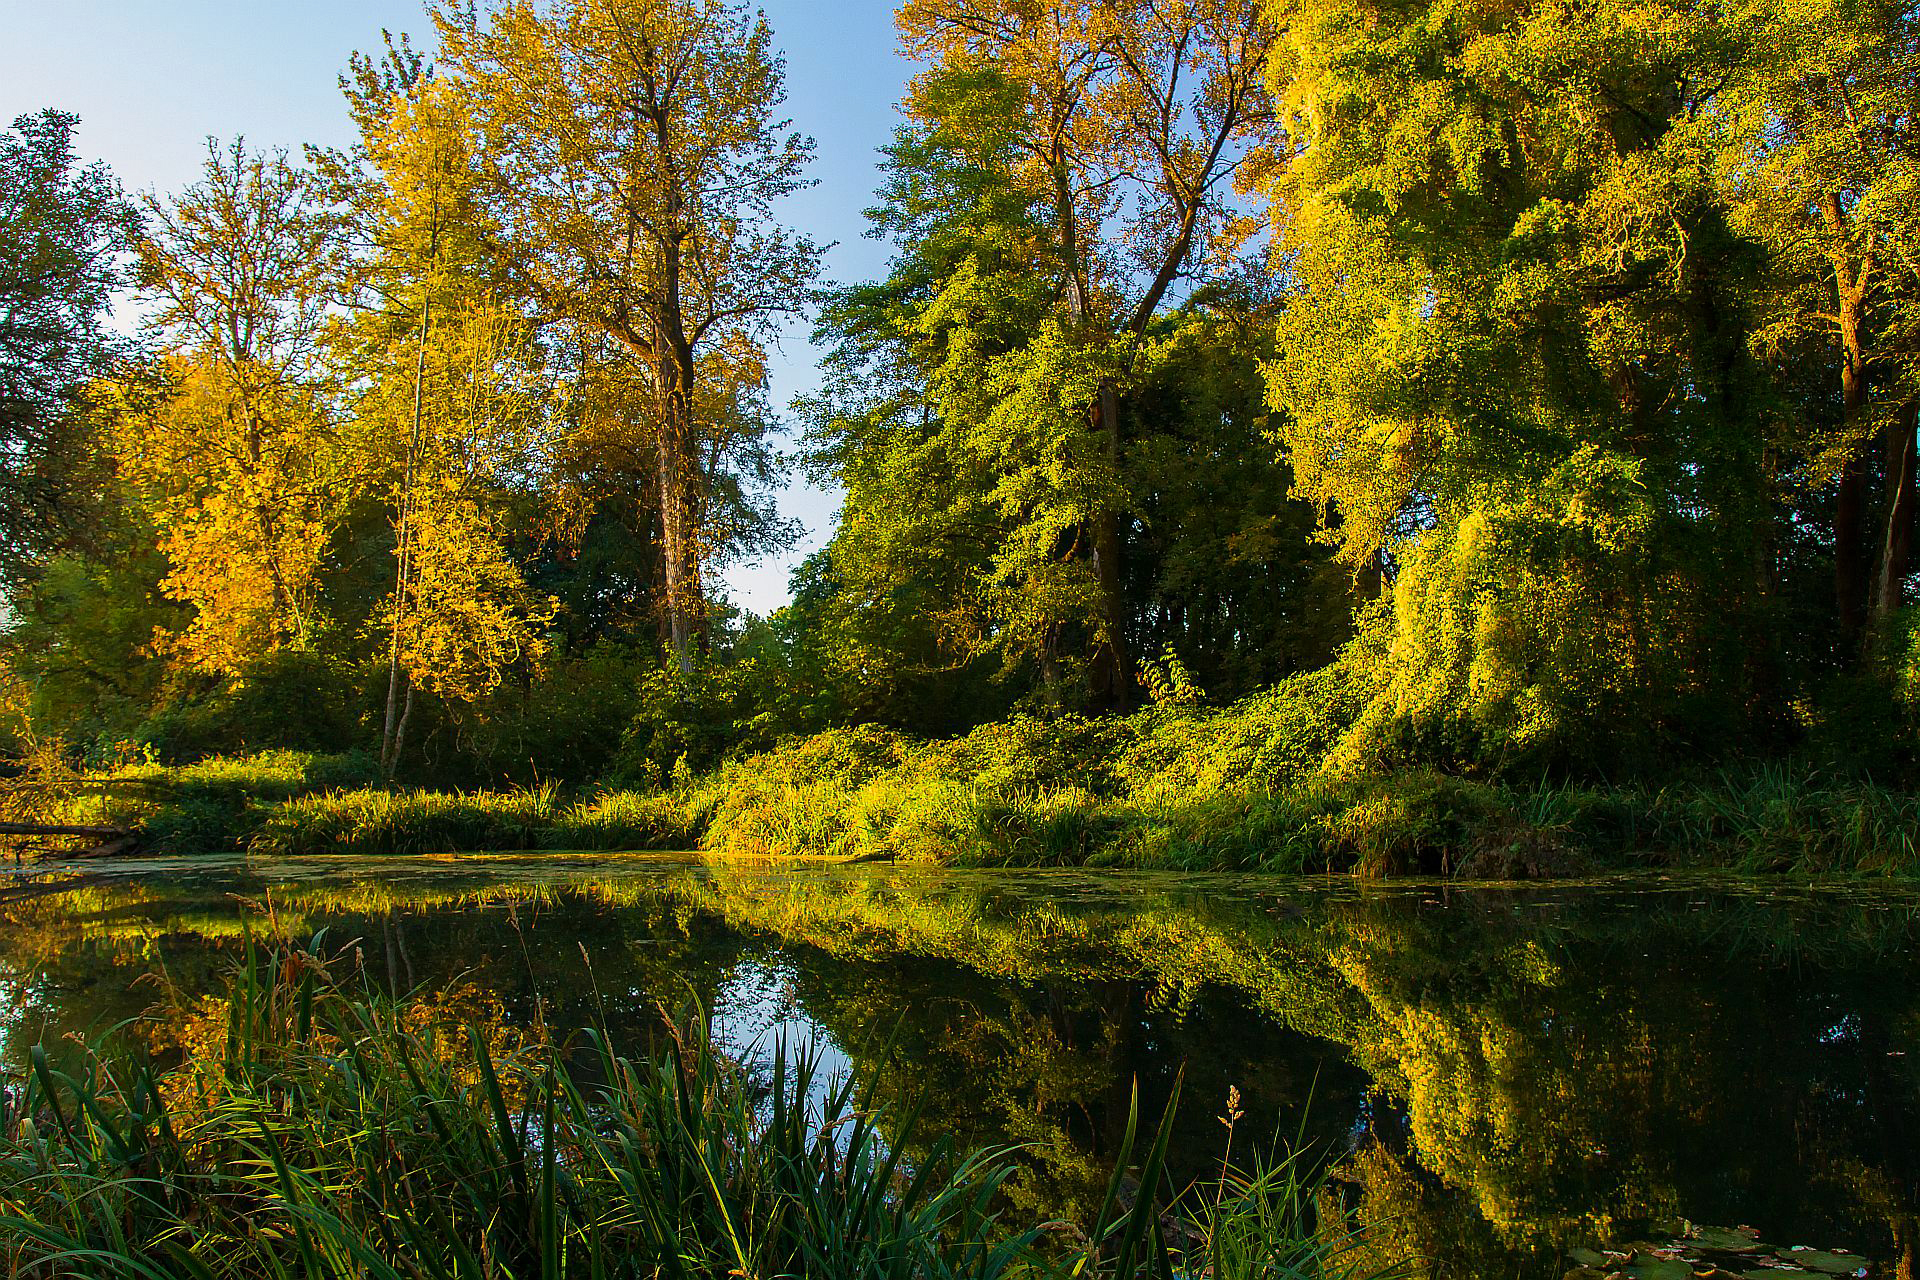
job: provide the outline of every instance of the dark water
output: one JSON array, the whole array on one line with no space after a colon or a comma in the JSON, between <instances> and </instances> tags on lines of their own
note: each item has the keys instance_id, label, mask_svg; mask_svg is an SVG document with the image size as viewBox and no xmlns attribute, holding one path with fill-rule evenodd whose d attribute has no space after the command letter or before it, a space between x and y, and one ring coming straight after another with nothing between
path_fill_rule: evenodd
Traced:
<instances>
[{"instance_id":1,"label":"dark water","mask_svg":"<svg viewBox=\"0 0 1920 1280\"><path fill-rule=\"evenodd\" d=\"M1227 1131L1218 1119L1233 1086L1247 1111L1232 1140L1241 1154L1279 1137L1310 1146L1385 1250L1426 1259L1429 1273L1455 1277L1563 1277L1576 1250L1670 1237L1687 1223L1751 1227L1770 1245L1858 1251L1877 1277L1914 1275L1920 1166L1920 894L1665 879L1517 889L1097 873L929 873L813 867L755 872L652 857L149 864L0 876L0 1057L17 1064L34 1038L96 1032L151 1008L162 973L175 990L217 993L249 930L276 929L358 953L372 984L460 994L491 1017L569 1026L605 1018L620 1033L644 1037L665 1008L697 998L723 1041L748 1054L775 1029L814 1037L837 1064L870 1072L889 1038L903 1079L924 1097L927 1128L971 1144L1034 1143L1031 1166L1014 1191L1020 1214L1074 1214L1098 1198L1136 1079L1152 1114L1185 1072L1175 1147L1187 1177L1217 1169Z\"/></svg>"}]
</instances>

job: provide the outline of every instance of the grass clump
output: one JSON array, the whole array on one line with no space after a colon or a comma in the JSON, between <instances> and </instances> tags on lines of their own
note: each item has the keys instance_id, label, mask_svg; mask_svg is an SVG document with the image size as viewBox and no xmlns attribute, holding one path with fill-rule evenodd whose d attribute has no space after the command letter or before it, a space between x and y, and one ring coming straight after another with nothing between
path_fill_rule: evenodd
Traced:
<instances>
[{"instance_id":1,"label":"grass clump","mask_svg":"<svg viewBox=\"0 0 1920 1280\"><path fill-rule=\"evenodd\" d=\"M143 760L87 773L63 771L14 780L0 797L0 807L27 821L125 827L138 832L142 849L164 855L243 851L275 805L318 792L371 786L379 777L373 759L360 753L330 754L290 751L270 751L245 756L212 757L186 765L165 765Z\"/></svg>"},{"instance_id":2,"label":"grass clump","mask_svg":"<svg viewBox=\"0 0 1920 1280\"><path fill-rule=\"evenodd\" d=\"M552 783L538 787L498 791L456 791L356 789L296 797L271 807L246 845L251 852L287 855L319 853L383 856L474 851L680 849L697 843L711 800L698 793L612 792L568 802Z\"/></svg>"},{"instance_id":3,"label":"grass clump","mask_svg":"<svg viewBox=\"0 0 1920 1280\"><path fill-rule=\"evenodd\" d=\"M1360 1280L1345 1218L1315 1208L1316 1181L1291 1159L1177 1188L1167 1173L1172 1107L1148 1142L1135 1102L1103 1202L1087 1222L1059 1224L1005 1222L1000 1189L1021 1167L1018 1150L963 1151L919 1133L916 1109L884 1106L881 1082L822 1078L814 1054L776 1047L764 1072L749 1071L717 1052L690 1018L646 1052L626 1052L598 1028L559 1043L543 1025L521 1025L453 997L396 1000L367 994L348 958L293 948L251 955L225 1000L196 1002L182 1034L200 1049L169 1070L134 1052L92 1051L62 1068L47 1047L36 1049L24 1080L0 1097L0 1256L9 1274L42 1276L375 1278L834 1277L838 1280L933 1278L1335 1277Z\"/></svg>"},{"instance_id":4,"label":"grass clump","mask_svg":"<svg viewBox=\"0 0 1920 1280\"><path fill-rule=\"evenodd\" d=\"M543 833L552 825L559 806L557 788L550 786L495 792L388 791L372 788L295 797L272 807L247 845L252 851L277 854L325 853L385 855L472 850L518 850L538 847Z\"/></svg>"}]
</instances>

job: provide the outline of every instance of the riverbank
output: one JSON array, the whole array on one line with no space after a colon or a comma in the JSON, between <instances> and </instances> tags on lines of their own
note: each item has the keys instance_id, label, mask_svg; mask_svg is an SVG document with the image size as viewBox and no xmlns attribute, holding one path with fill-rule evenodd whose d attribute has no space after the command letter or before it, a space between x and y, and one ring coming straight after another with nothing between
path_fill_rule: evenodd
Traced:
<instances>
[{"instance_id":1,"label":"riverbank","mask_svg":"<svg viewBox=\"0 0 1920 1280\"><path fill-rule=\"evenodd\" d=\"M532 788L464 791L382 787L364 758L279 752L168 768L146 764L44 784L34 814L44 820L124 825L142 852L386 855L467 851L698 849L718 855L906 861L965 866L1071 866L1530 879L1648 868L1714 868L1761 874L1904 876L1920 870L1920 797L1863 780L1782 765L1747 766L1654 784L1534 784L1479 780L1418 768L1339 778L1305 768L1314 743L1289 740L1254 720L1187 715L1120 721L1019 719L928 743L876 727L825 731L665 790Z\"/></svg>"}]
</instances>

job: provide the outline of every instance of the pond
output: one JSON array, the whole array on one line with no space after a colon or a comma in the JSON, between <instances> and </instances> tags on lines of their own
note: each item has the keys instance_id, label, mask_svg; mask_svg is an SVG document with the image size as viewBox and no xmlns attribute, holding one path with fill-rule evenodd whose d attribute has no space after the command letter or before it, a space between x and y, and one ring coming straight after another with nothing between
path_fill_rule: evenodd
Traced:
<instances>
[{"instance_id":1,"label":"pond","mask_svg":"<svg viewBox=\"0 0 1920 1280\"><path fill-rule=\"evenodd\" d=\"M618 1034L644 1038L667 1010L698 1002L723 1043L749 1058L779 1035L813 1038L832 1063L866 1073L889 1051L926 1108L923 1128L973 1144L1033 1144L1011 1198L1022 1216L1075 1215L1098 1199L1136 1080L1151 1115L1183 1077L1174 1149L1187 1178L1218 1170L1230 1087L1242 1101L1234 1151L1305 1143L1386 1251L1422 1258L1429 1275L1558 1278L1632 1242L1720 1242L1722 1274L1915 1274L1920 1184L1920 893L1651 877L1541 888L1072 872L969 873L815 866L754 869L670 855L589 857L152 862L0 873L0 1057L17 1067L36 1038L94 1034L152 1008L162 989L216 993L251 933L275 931L353 954L381 989L430 991L482 1018L572 1026L603 1020Z\"/></svg>"}]
</instances>

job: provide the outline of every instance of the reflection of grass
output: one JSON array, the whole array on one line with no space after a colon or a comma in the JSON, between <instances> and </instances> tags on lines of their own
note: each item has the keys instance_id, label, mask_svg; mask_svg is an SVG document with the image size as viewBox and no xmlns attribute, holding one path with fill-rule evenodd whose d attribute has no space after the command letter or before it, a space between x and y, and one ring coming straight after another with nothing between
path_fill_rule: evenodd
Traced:
<instances>
[{"instance_id":1,"label":"reflection of grass","mask_svg":"<svg viewBox=\"0 0 1920 1280\"><path fill-rule=\"evenodd\" d=\"M1274 1276L1349 1276L1353 1248L1342 1216L1314 1213L1315 1188L1290 1162L1180 1190L1166 1176L1170 1113L1152 1138L1131 1118L1113 1178L1097 1212L1085 1223L1026 1227L997 1220L995 1192L1016 1167L1011 1150L958 1153L940 1141L909 1166L899 1154L912 1144L913 1112L881 1122L874 1082L819 1082L813 1057L775 1052L769 1080L755 1080L711 1048L694 1019L657 1055L624 1056L596 1029L563 1052L541 1026L514 1027L485 998L392 1002L355 994L345 960L289 950L243 969L227 1000L192 1002L175 1019L184 1065L158 1074L133 1055L106 1051L65 1075L38 1052L21 1091L0 1096L0 1255L11 1274L140 1277L635 1277L652 1276L1021 1277Z\"/></svg>"}]
</instances>

